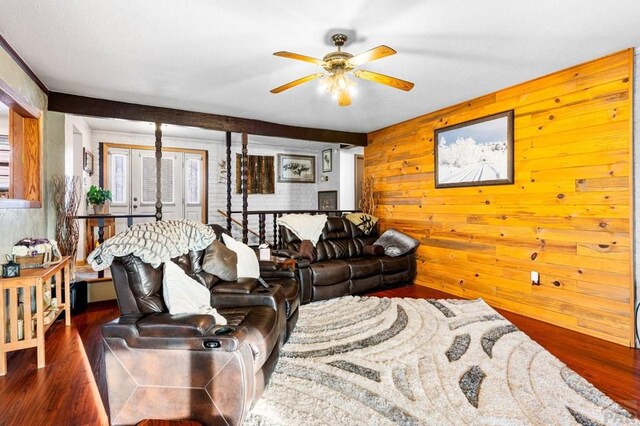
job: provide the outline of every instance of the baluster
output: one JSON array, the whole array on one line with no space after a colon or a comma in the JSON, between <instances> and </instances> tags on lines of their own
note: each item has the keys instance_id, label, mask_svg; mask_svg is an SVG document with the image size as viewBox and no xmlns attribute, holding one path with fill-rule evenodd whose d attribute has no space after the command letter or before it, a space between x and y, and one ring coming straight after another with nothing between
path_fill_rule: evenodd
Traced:
<instances>
[{"instance_id":1,"label":"baluster","mask_svg":"<svg viewBox=\"0 0 640 426\"><path fill-rule=\"evenodd\" d=\"M156 211L155 215L156 221L162 220L162 182L161 178L162 154L162 136L161 123L156 121L155 126L155 147L156 169L156 202L155 207Z\"/></svg>"},{"instance_id":2,"label":"baluster","mask_svg":"<svg viewBox=\"0 0 640 426\"><path fill-rule=\"evenodd\" d=\"M248 137L247 133L242 133L242 153L241 157L242 161L241 165L242 175L242 181L241 185L242 189L242 242L246 245L248 242L248 216L247 212L248 206L248 190L247 186L248 176L248 152L247 148L248 142Z\"/></svg>"},{"instance_id":3,"label":"baluster","mask_svg":"<svg viewBox=\"0 0 640 426\"><path fill-rule=\"evenodd\" d=\"M265 222L266 218L264 213L260 213L258 214L259 226L259 243L261 244L265 242L266 238L266 226Z\"/></svg>"},{"instance_id":4,"label":"baluster","mask_svg":"<svg viewBox=\"0 0 640 426\"><path fill-rule=\"evenodd\" d=\"M273 247L278 249L281 248L281 247L277 245L277 222L277 217L275 213L273 215Z\"/></svg>"},{"instance_id":5,"label":"baluster","mask_svg":"<svg viewBox=\"0 0 640 426\"><path fill-rule=\"evenodd\" d=\"M230 233L232 229L231 209L232 207L232 199L231 176L231 133L226 131L226 171L227 183L226 187L227 203L227 229Z\"/></svg>"},{"instance_id":6,"label":"baluster","mask_svg":"<svg viewBox=\"0 0 640 426\"><path fill-rule=\"evenodd\" d=\"M101 217L97 219L98 225L98 244L101 245L104 241L104 232L105 218ZM103 278L104 276L104 270L100 270L99 272L98 270L98 278Z\"/></svg>"}]
</instances>

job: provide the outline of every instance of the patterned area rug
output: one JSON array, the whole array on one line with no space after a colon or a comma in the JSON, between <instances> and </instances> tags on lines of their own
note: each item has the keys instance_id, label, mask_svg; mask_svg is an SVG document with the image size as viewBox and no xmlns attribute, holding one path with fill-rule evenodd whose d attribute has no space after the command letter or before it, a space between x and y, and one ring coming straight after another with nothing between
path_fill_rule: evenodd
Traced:
<instances>
[{"instance_id":1,"label":"patterned area rug","mask_svg":"<svg viewBox=\"0 0 640 426\"><path fill-rule=\"evenodd\" d=\"M486 424L497 425L525 424L544 425L567 424L595 425L604 424L640 424L638 420L566 366L481 300L436 300L388 298L346 297L300 306L300 318L290 340L283 348L279 363L263 396L245 420L246 425L379 425L394 424L411 425Z\"/></svg>"}]
</instances>

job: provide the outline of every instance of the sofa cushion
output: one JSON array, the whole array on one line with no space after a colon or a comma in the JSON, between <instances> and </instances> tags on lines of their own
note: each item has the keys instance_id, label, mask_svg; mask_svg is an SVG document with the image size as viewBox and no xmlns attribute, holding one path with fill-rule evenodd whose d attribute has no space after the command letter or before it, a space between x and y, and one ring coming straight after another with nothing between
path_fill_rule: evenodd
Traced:
<instances>
[{"instance_id":1,"label":"sofa cushion","mask_svg":"<svg viewBox=\"0 0 640 426\"><path fill-rule=\"evenodd\" d=\"M385 254L389 256L401 256L415 249L420 243L419 241L408 235L391 228L386 231L376 240L374 244L383 246L385 250Z\"/></svg>"},{"instance_id":2,"label":"sofa cushion","mask_svg":"<svg viewBox=\"0 0 640 426\"><path fill-rule=\"evenodd\" d=\"M216 276L226 281L234 281L238 278L237 271L237 264L238 258L236 252L228 248L222 243L216 240L206 249L202 263L202 268L207 272Z\"/></svg>"},{"instance_id":3,"label":"sofa cushion","mask_svg":"<svg viewBox=\"0 0 640 426\"><path fill-rule=\"evenodd\" d=\"M251 348L254 359L254 373L260 370L267 359L271 354L279 341L282 330L278 329L279 323L277 319L278 311L268 306L239 306L230 308L220 308L218 312L227 319L229 327L246 327L247 335L247 340Z\"/></svg>"},{"instance_id":4,"label":"sofa cushion","mask_svg":"<svg viewBox=\"0 0 640 426\"><path fill-rule=\"evenodd\" d=\"M343 260L333 259L311 264L309 268L310 268L314 285L330 285L342 282L348 281L350 276L350 269L348 264Z\"/></svg>"},{"instance_id":5,"label":"sofa cushion","mask_svg":"<svg viewBox=\"0 0 640 426\"><path fill-rule=\"evenodd\" d=\"M380 262L378 258L372 257L368 258L363 258L347 259L346 262L348 263L350 270L350 278L354 279L355 278L369 277L375 275L379 275L382 271L382 267Z\"/></svg>"},{"instance_id":6,"label":"sofa cushion","mask_svg":"<svg viewBox=\"0 0 640 426\"><path fill-rule=\"evenodd\" d=\"M138 310L143 314L159 312L166 312L167 310L162 297L162 281L163 269L162 265L156 268L143 261L139 257L132 255L128 255L119 258L120 263L125 269L128 280L129 288L134 297Z\"/></svg>"}]
</instances>

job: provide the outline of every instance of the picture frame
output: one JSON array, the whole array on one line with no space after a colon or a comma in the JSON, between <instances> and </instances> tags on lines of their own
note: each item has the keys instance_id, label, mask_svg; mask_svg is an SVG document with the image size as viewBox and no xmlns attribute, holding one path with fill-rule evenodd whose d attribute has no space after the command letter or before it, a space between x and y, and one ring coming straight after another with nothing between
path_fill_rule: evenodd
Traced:
<instances>
[{"instance_id":1,"label":"picture frame","mask_svg":"<svg viewBox=\"0 0 640 426\"><path fill-rule=\"evenodd\" d=\"M332 149L327 149L322 151L322 172L324 173L331 172L332 170Z\"/></svg>"},{"instance_id":2,"label":"picture frame","mask_svg":"<svg viewBox=\"0 0 640 426\"><path fill-rule=\"evenodd\" d=\"M85 148L83 148L83 170L89 174L89 176L92 176L94 172L94 157L92 153Z\"/></svg>"},{"instance_id":3,"label":"picture frame","mask_svg":"<svg viewBox=\"0 0 640 426\"><path fill-rule=\"evenodd\" d=\"M337 210L337 190L329 190L327 191L318 191L318 210L325 211L332 211Z\"/></svg>"},{"instance_id":4,"label":"picture frame","mask_svg":"<svg viewBox=\"0 0 640 426\"><path fill-rule=\"evenodd\" d=\"M513 110L510 110L454 125L436 129L434 133L435 188L442 188L514 184L514 162L513 151L514 143Z\"/></svg>"},{"instance_id":5,"label":"picture frame","mask_svg":"<svg viewBox=\"0 0 640 426\"><path fill-rule=\"evenodd\" d=\"M316 183L316 174L315 165L316 157L314 156L284 154L277 154L278 170L278 182L303 183Z\"/></svg>"}]
</instances>

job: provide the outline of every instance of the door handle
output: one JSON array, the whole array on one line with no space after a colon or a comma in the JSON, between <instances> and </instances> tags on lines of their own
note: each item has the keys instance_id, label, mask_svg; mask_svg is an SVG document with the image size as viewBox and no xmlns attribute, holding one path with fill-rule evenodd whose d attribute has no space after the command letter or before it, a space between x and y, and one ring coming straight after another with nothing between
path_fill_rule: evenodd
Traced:
<instances>
[{"instance_id":1,"label":"door handle","mask_svg":"<svg viewBox=\"0 0 640 426\"><path fill-rule=\"evenodd\" d=\"M138 206L134 204L133 207L135 209L139 208L138 207Z\"/></svg>"},{"instance_id":2,"label":"door handle","mask_svg":"<svg viewBox=\"0 0 640 426\"><path fill-rule=\"evenodd\" d=\"M134 203L136 201L138 201L137 197L134 197L133 199Z\"/></svg>"}]
</instances>

